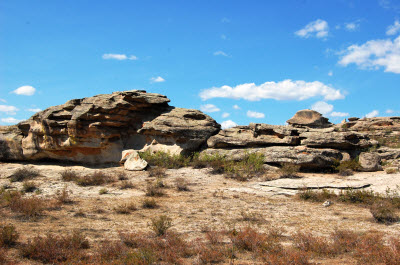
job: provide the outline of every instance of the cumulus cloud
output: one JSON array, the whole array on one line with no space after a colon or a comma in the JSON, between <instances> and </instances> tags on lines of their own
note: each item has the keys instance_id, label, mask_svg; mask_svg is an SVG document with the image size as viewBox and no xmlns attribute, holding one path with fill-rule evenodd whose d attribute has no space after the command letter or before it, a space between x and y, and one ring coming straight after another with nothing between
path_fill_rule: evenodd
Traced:
<instances>
[{"instance_id":1,"label":"cumulus cloud","mask_svg":"<svg viewBox=\"0 0 400 265\"><path fill-rule=\"evenodd\" d=\"M386 33L388 35L393 35L397 34L400 30L400 22L397 20L396 20L393 25L388 26Z\"/></svg>"},{"instance_id":2,"label":"cumulus cloud","mask_svg":"<svg viewBox=\"0 0 400 265\"><path fill-rule=\"evenodd\" d=\"M265 114L263 113L258 112L254 111L249 111L251 110L247 111L247 116L251 118L264 118L265 116Z\"/></svg>"},{"instance_id":3,"label":"cumulus cloud","mask_svg":"<svg viewBox=\"0 0 400 265\"><path fill-rule=\"evenodd\" d=\"M1 122L5 123L14 124L18 123L20 120L18 120L12 117L7 117L9 118L3 118L2 117Z\"/></svg>"},{"instance_id":4,"label":"cumulus cloud","mask_svg":"<svg viewBox=\"0 0 400 265\"><path fill-rule=\"evenodd\" d=\"M237 110L238 110L242 109L237 105L233 105L233 108Z\"/></svg>"},{"instance_id":5,"label":"cumulus cloud","mask_svg":"<svg viewBox=\"0 0 400 265\"><path fill-rule=\"evenodd\" d=\"M328 32L329 28L328 23L324 20L320 19L316 19L318 20L313 21L308 24L303 28L295 32L296 35L303 38L315 37L318 38L325 38L328 36Z\"/></svg>"},{"instance_id":6,"label":"cumulus cloud","mask_svg":"<svg viewBox=\"0 0 400 265\"><path fill-rule=\"evenodd\" d=\"M4 112L11 115L15 115L16 111L19 111L17 110L19 109L14 106L4 105L0 105L0 112Z\"/></svg>"},{"instance_id":7,"label":"cumulus cloud","mask_svg":"<svg viewBox=\"0 0 400 265\"><path fill-rule=\"evenodd\" d=\"M229 57L229 55L222 51L217 51L212 54L215 56L220 56Z\"/></svg>"},{"instance_id":8,"label":"cumulus cloud","mask_svg":"<svg viewBox=\"0 0 400 265\"><path fill-rule=\"evenodd\" d=\"M333 111L334 107L333 105L327 103L322 101L319 101L315 103L311 106L311 109L316 111L324 115L326 115Z\"/></svg>"},{"instance_id":9,"label":"cumulus cloud","mask_svg":"<svg viewBox=\"0 0 400 265\"><path fill-rule=\"evenodd\" d=\"M113 60L137 60L138 58L134 55L127 56L126 54L114 54L110 53L108 54L104 54L103 53L102 58L108 60L110 59Z\"/></svg>"},{"instance_id":10,"label":"cumulus cloud","mask_svg":"<svg viewBox=\"0 0 400 265\"><path fill-rule=\"evenodd\" d=\"M206 105L201 105L200 108L201 111L206 112L213 113L211 112L216 112L220 111L220 109L214 105L212 104L204 104Z\"/></svg>"},{"instance_id":11,"label":"cumulus cloud","mask_svg":"<svg viewBox=\"0 0 400 265\"><path fill-rule=\"evenodd\" d=\"M226 129L237 126L237 122L236 124L235 122L231 120L226 120L228 121L223 121L221 124L221 128L224 129Z\"/></svg>"},{"instance_id":12,"label":"cumulus cloud","mask_svg":"<svg viewBox=\"0 0 400 265\"><path fill-rule=\"evenodd\" d=\"M37 112L41 111L41 109L39 108L31 108L26 110L28 110L28 111L36 113Z\"/></svg>"},{"instance_id":13,"label":"cumulus cloud","mask_svg":"<svg viewBox=\"0 0 400 265\"><path fill-rule=\"evenodd\" d=\"M343 56L341 58L339 62L342 66L346 66L353 63L357 65L360 69L372 69L376 70L383 67L385 72L400 73L400 36L393 40L388 39L384 40L371 40L361 45L353 45L349 46L346 50L342 51Z\"/></svg>"},{"instance_id":14,"label":"cumulus cloud","mask_svg":"<svg viewBox=\"0 0 400 265\"><path fill-rule=\"evenodd\" d=\"M230 113L225 112L222 114L222 118L226 118L230 116Z\"/></svg>"},{"instance_id":15,"label":"cumulus cloud","mask_svg":"<svg viewBox=\"0 0 400 265\"><path fill-rule=\"evenodd\" d=\"M379 115L379 111L378 110L374 110L364 116L367 118L370 118L375 117Z\"/></svg>"},{"instance_id":16,"label":"cumulus cloud","mask_svg":"<svg viewBox=\"0 0 400 265\"><path fill-rule=\"evenodd\" d=\"M152 77L150 80L150 82L155 83L165 82L165 79L160 76L156 77Z\"/></svg>"},{"instance_id":17,"label":"cumulus cloud","mask_svg":"<svg viewBox=\"0 0 400 265\"><path fill-rule=\"evenodd\" d=\"M349 113L341 112L331 112L330 115L332 117L345 117L349 116Z\"/></svg>"},{"instance_id":18,"label":"cumulus cloud","mask_svg":"<svg viewBox=\"0 0 400 265\"><path fill-rule=\"evenodd\" d=\"M34 87L30 86L22 86L18 88L11 92L18 95L33 96L36 90Z\"/></svg>"},{"instance_id":19,"label":"cumulus cloud","mask_svg":"<svg viewBox=\"0 0 400 265\"><path fill-rule=\"evenodd\" d=\"M204 100L215 98L220 98L243 99L250 101L258 101L262 99L289 100L305 100L313 97L322 96L326 100L332 100L343 99L344 97L340 90L335 89L318 81L311 82L307 82L300 80L295 82L289 79L279 82L266 82L258 86L253 83L246 83L232 87L225 85L221 87L214 87L200 91L200 97Z\"/></svg>"}]
</instances>

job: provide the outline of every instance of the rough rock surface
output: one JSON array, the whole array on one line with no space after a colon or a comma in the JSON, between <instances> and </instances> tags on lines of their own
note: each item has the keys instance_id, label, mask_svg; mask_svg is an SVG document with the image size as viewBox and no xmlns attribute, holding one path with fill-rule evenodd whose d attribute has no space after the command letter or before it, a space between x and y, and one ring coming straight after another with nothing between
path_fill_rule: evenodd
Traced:
<instances>
[{"instance_id":1,"label":"rough rock surface","mask_svg":"<svg viewBox=\"0 0 400 265\"><path fill-rule=\"evenodd\" d=\"M0 154L0 160L21 160L52 159L91 163L119 162L122 150L129 149L141 149L156 139L159 143L167 146L178 145L177 152L184 152L199 148L210 136L218 132L220 127L213 119L197 110L176 109L168 105L169 99L162 95L133 90L100 95L87 98L71 100L62 105L51 107L32 116L29 120L21 122L17 126L5 127L0 128L0 147L5 151Z\"/></svg>"},{"instance_id":2,"label":"rough rock surface","mask_svg":"<svg viewBox=\"0 0 400 265\"><path fill-rule=\"evenodd\" d=\"M299 146L295 147L291 146L273 146L271 147L260 148L232 149L207 149L201 152L200 156L207 155L213 155L217 154L225 156L229 160L242 160L247 155L251 153L260 153L264 155L264 162L273 165L281 165L285 163L292 163L300 166L304 169L320 169L329 168L334 165L335 161L343 159L340 151L332 149L324 149L310 148L303 146Z\"/></svg>"},{"instance_id":3,"label":"rough rock surface","mask_svg":"<svg viewBox=\"0 0 400 265\"><path fill-rule=\"evenodd\" d=\"M318 130L314 129L300 134L301 139L301 144L309 147L324 148L332 148L345 150L348 149L362 149L367 148L371 146L371 142L366 134L359 133L355 132L338 132L333 130L325 131Z\"/></svg>"},{"instance_id":4,"label":"rough rock surface","mask_svg":"<svg viewBox=\"0 0 400 265\"><path fill-rule=\"evenodd\" d=\"M359 158L359 162L362 170L368 172L382 170L382 168L380 164L381 160L379 155L375 153L370 153L364 152L360 154Z\"/></svg>"},{"instance_id":5,"label":"rough rock surface","mask_svg":"<svg viewBox=\"0 0 400 265\"><path fill-rule=\"evenodd\" d=\"M130 150L127 152L125 152L125 156L123 156L122 160L125 160L124 164L124 168L127 170L134 171L138 171L143 170L147 167L148 163L140 157L138 152L134 150Z\"/></svg>"},{"instance_id":6,"label":"rough rock surface","mask_svg":"<svg viewBox=\"0 0 400 265\"><path fill-rule=\"evenodd\" d=\"M331 127L333 124L329 122L327 118L323 117L319 112L312 110L307 109L305 110L301 110L296 113L291 119L287 120L287 124L297 127L303 127L318 128L322 128Z\"/></svg>"}]
</instances>

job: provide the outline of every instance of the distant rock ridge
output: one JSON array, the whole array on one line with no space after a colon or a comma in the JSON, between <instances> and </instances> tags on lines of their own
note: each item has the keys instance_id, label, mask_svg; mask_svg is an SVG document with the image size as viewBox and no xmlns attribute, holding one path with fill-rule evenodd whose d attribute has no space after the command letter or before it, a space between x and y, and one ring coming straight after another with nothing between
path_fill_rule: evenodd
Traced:
<instances>
[{"instance_id":1,"label":"distant rock ridge","mask_svg":"<svg viewBox=\"0 0 400 265\"><path fill-rule=\"evenodd\" d=\"M132 90L71 100L62 105L51 107L35 114L29 119L13 126L0 126L0 161L15 160L27 161L45 159L53 159L61 161L73 161L83 163L119 163L123 150L158 151L170 152L172 154L185 154L196 151L201 151L200 155L211 154L221 154L232 160L240 160L247 154L255 152L264 154L266 166L280 166L286 163L298 164L305 169L318 170L331 167L337 162L362 156L368 165L364 170L379 170L379 166L371 165L370 161L392 161L400 158L400 149L387 148L376 148L374 158L362 154L374 146L378 146L381 139L392 139L393 135L400 136L400 117L362 118L364 119L353 118L335 126L319 113L312 110L301 110L287 121L289 125L272 125L257 123L221 130L219 124L209 116L200 111L169 106L169 99L165 96L138 90Z\"/></svg>"}]
</instances>

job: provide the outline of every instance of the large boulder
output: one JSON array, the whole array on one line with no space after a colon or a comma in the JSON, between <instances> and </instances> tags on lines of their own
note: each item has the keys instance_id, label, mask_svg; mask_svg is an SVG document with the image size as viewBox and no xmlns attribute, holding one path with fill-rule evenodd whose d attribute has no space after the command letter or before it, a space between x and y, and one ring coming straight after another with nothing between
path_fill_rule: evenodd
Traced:
<instances>
[{"instance_id":1,"label":"large boulder","mask_svg":"<svg viewBox=\"0 0 400 265\"><path fill-rule=\"evenodd\" d=\"M0 157L1 161L13 159L22 160L53 159L89 163L96 163L119 162L122 150L129 149L139 150L156 140L161 144L167 146L177 145L176 152L186 152L197 148L204 143L212 135L219 131L220 125L208 116L198 111L172 108L168 105L169 99L162 95L136 90L99 95L87 98L71 100L62 105L51 107L32 116L29 120L19 123L17 127L6 127L0 130L0 147L7 151ZM175 128L169 130L166 128L170 125ZM161 121L156 119L162 115Z\"/></svg>"},{"instance_id":2,"label":"large boulder","mask_svg":"<svg viewBox=\"0 0 400 265\"><path fill-rule=\"evenodd\" d=\"M304 169L320 170L321 169L331 168L335 163L343 158L342 154L340 151L332 149L322 149L310 148L303 146L299 146L295 147L291 146L271 146L273 147L257 148L248 148L244 149L240 148L228 149L206 149L200 153L200 157L207 155L211 156L217 154L225 157L226 159L231 160L240 161L247 155L253 153L259 153L264 155L264 163L272 165L281 165L288 163L299 165Z\"/></svg>"},{"instance_id":3,"label":"large boulder","mask_svg":"<svg viewBox=\"0 0 400 265\"><path fill-rule=\"evenodd\" d=\"M380 164L381 160L379 155L375 153L372 153L364 152L359 155L359 161L361 168L362 171L367 171L369 172L382 170L382 166Z\"/></svg>"},{"instance_id":4,"label":"large boulder","mask_svg":"<svg viewBox=\"0 0 400 265\"><path fill-rule=\"evenodd\" d=\"M320 128L324 128L331 127L333 124L329 122L327 118L323 117L319 112L312 110L307 109L305 110L301 110L297 112L296 113L291 119L287 120L287 123L295 127L301 127Z\"/></svg>"}]
</instances>

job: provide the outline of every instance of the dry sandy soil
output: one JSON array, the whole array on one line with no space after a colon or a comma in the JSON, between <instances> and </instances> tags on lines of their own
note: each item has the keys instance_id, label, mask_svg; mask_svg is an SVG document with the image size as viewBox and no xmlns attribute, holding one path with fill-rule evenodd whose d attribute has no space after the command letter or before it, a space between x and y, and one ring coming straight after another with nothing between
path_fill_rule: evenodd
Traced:
<instances>
[{"instance_id":1,"label":"dry sandy soil","mask_svg":"<svg viewBox=\"0 0 400 265\"><path fill-rule=\"evenodd\" d=\"M382 231L389 236L400 236L400 223L389 225L375 223L369 210L360 206L336 203L329 207L323 207L321 203L304 202L296 198L296 188L307 187L356 187L369 186L368 188L383 193L387 187L394 189L400 184L400 174L387 174L383 172L361 173L348 177L340 177L335 174L317 174L305 173L298 179L280 179L272 181L265 181L261 178L243 182L225 178L224 176L211 174L209 169L184 168L167 170L164 180L166 196L155 198L160 207L153 209L142 209L141 204L145 197L147 183L154 180L146 171L138 172L125 172L128 178L133 184L133 188L125 189L120 188L121 181L99 186L82 187L72 182L64 182L59 174L67 168L83 174L100 170L107 174L116 175L124 171L122 167L94 168L80 166L45 164L0 163L0 186L7 185L11 188L22 190L22 182L10 183L9 176L17 169L28 166L40 171L41 176L32 180L40 190L39 196L52 197L66 187L75 203L63 205L59 210L45 211L42 217L35 220L20 219L6 208L0 209L1 222L14 224L21 236L19 241L25 241L39 234L54 233L68 234L75 229L82 231L92 243L107 238L118 238L118 231L150 231L148 224L151 218L164 214L172 218L174 230L185 235L185 238L192 239L203 236L205 228L221 229L251 225L257 226L260 231L267 230L272 226L282 228L285 235L289 236L302 229L326 236L338 228L359 231L375 230ZM129 214L117 214L115 208L122 204L135 202L138 209ZM175 186L176 178L184 178L189 184L190 191L178 191ZM350 260L322 260L317 263L326 264L355 264ZM244 221L242 216L252 216L253 221ZM108 193L100 195L100 190L106 188Z\"/></svg>"}]
</instances>

